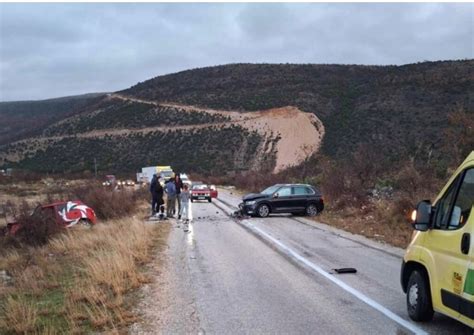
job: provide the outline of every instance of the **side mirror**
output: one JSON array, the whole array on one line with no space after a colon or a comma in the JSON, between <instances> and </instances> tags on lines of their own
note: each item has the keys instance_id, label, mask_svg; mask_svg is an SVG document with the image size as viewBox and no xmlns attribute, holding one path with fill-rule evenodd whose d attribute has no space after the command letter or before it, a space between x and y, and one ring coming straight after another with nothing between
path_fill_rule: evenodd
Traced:
<instances>
[{"instance_id":1,"label":"side mirror","mask_svg":"<svg viewBox=\"0 0 474 335\"><path fill-rule=\"evenodd\" d=\"M425 200L418 203L416 210L413 211L412 216L412 225L415 230L422 231L427 231L431 226L431 221L432 207L430 201Z\"/></svg>"},{"instance_id":2,"label":"side mirror","mask_svg":"<svg viewBox=\"0 0 474 335\"><path fill-rule=\"evenodd\" d=\"M278 193L274 193L273 196L273 198L278 198L279 196L279 194Z\"/></svg>"}]
</instances>

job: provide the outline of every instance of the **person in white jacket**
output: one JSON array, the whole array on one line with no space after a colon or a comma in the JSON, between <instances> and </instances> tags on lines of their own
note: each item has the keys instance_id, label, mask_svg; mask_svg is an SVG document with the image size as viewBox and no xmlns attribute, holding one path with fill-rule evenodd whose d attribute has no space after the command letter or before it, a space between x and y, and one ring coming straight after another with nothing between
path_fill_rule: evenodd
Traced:
<instances>
[{"instance_id":1,"label":"person in white jacket","mask_svg":"<svg viewBox=\"0 0 474 335\"><path fill-rule=\"evenodd\" d=\"M180 196L180 202L181 206L179 214L182 220L184 220L187 224L189 221L190 216L189 209L190 196L189 188L187 184L184 184L181 192L179 196Z\"/></svg>"}]
</instances>

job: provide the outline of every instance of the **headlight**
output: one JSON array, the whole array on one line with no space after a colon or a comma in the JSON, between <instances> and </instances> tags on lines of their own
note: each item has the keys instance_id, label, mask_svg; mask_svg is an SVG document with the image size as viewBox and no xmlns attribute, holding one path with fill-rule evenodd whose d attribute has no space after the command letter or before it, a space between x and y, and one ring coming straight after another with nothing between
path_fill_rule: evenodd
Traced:
<instances>
[{"instance_id":1,"label":"headlight","mask_svg":"<svg viewBox=\"0 0 474 335\"><path fill-rule=\"evenodd\" d=\"M255 200L253 201L246 201L245 204L248 205L253 205L257 202Z\"/></svg>"}]
</instances>

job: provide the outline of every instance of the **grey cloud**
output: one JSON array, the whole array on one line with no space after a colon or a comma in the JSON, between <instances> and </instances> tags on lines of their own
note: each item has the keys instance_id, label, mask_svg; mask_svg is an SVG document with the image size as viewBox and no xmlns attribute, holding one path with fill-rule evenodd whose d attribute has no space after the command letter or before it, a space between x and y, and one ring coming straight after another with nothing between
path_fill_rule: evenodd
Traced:
<instances>
[{"instance_id":1,"label":"grey cloud","mask_svg":"<svg viewBox=\"0 0 474 335\"><path fill-rule=\"evenodd\" d=\"M265 3L261 4L162 4L158 3L138 4L11 4L1 3L0 8L0 100L37 99L98 91L112 91L125 88L149 78L190 68L238 62L379 64L401 64L430 60L473 58L473 4L326 4L322 3L308 4Z\"/></svg>"}]
</instances>

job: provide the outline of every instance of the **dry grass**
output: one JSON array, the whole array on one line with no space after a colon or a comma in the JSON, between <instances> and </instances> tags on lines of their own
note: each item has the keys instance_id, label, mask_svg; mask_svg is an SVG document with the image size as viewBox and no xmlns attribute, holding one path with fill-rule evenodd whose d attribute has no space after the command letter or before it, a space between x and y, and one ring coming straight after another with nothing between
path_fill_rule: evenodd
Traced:
<instances>
[{"instance_id":1,"label":"dry grass","mask_svg":"<svg viewBox=\"0 0 474 335\"><path fill-rule=\"evenodd\" d=\"M135 190L123 189L119 191L113 191L107 188L104 188L101 184L91 183L84 186L72 188L68 191L69 199L79 199L89 206L93 208L98 218L105 220L118 219L124 217L128 217L136 211L137 204L141 201L149 198L149 193L146 188L142 188Z\"/></svg>"},{"instance_id":2,"label":"dry grass","mask_svg":"<svg viewBox=\"0 0 474 335\"><path fill-rule=\"evenodd\" d=\"M4 183L0 183L0 205L10 202L15 203L20 203L25 200L33 207L42 202L45 194L59 194L64 192L65 186L63 180L55 181L47 179L43 180L20 180L14 179ZM73 185L85 183L85 181L74 181Z\"/></svg>"},{"instance_id":3,"label":"dry grass","mask_svg":"<svg viewBox=\"0 0 474 335\"><path fill-rule=\"evenodd\" d=\"M409 221L409 213L413 205L407 203L404 209L398 208L397 201L384 199L369 202L361 207L346 207L342 209L326 208L321 215L316 218L316 220L344 230L399 247L404 248L408 246L413 229Z\"/></svg>"},{"instance_id":4,"label":"dry grass","mask_svg":"<svg viewBox=\"0 0 474 335\"><path fill-rule=\"evenodd\" d=\"M127 218L99 224L92 229L83 231L69 231L52 239L48 244L42 247L9 252L0 261L0 269L7 269L14 279L13 285L10 290L0 294L0 333L29 333L48 334L63 333L76 334L100 331L118 331L135 321L136 317L130 313L130 301L129 293L147 281L144 272L143 265L151 260L155 249L163 246L169 227L164 225L148 225L138 218Z\"/></svg>"},{"instance_id":5,"label":"dry grass","mask_svg":"<svg viewBox=\"0 0 474 335\"><path fill-rule=\"evenodd\" d=\"M17 250L13 250L8 252L0 258L0 269L11 269L20 268L21 264L24 263L24 259Z\"/></svg>"},{"instance_id":6,"label":"dry grass","mask_svg":"<svg viewBox=\"0 0 474 335\"><path fill-rule=\"evenodd\" d=\"M20 271L12 271L15 278L15 286L20 287L24 290L28 292L32 295L37 296L41 295L43 290L45 286L45 276L43 268L36 265L31 265Z\"/></svg>"},{"instance_id":7,"label":"dry grass","mask_svg":"<svg viewBox=\"0 0 474 335\"><path fill-rule=\"evenodd\" d=\"M27 333L35 331L38 314L38 307L34 303L23 298L14 298L13 296L9 296L1 309L2 315L0 318L0 331L2 328L17 333Z\"/></svg>"}]
</instances>

